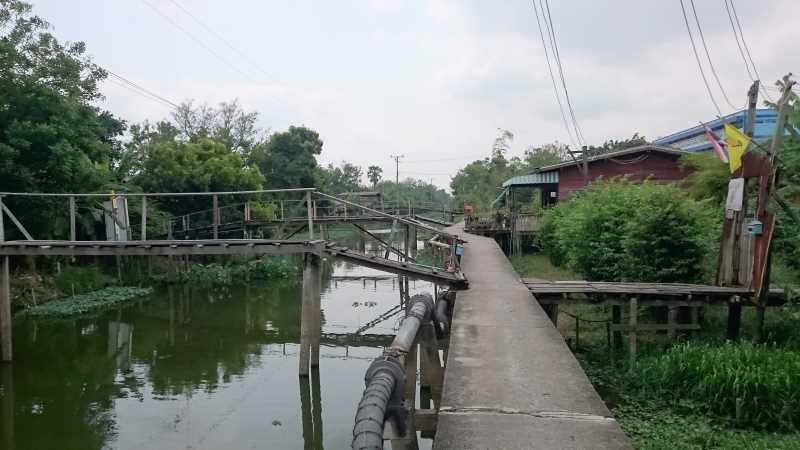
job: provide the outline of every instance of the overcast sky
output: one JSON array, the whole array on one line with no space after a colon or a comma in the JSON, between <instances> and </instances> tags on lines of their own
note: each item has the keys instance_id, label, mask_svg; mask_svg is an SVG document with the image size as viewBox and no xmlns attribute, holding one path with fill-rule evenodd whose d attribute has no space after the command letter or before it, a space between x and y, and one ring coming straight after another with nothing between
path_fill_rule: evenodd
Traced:
<instances>
[{"instance_id":1,"label":"overcast sky","mask_svg":"<svg viewBox=\"0 0 800 450\"><path fill-rule=\"evenodd\" d=\"M461 1L341 0L333 1L175 0L246 56L237 53L168 0L33 0L35 12L49 21L60 40L83 40L97 63L173 101L193 100L210 103L238 99L246 109L259 111L261 127L280 131L295 123L317 129L325 143L321 163L348 161L364 166L380 165L386 176L394 177L392 154L403 154L400 175L425 179L445 188L459 167L488 154L498 126L516 134L510 156L521 155L525 147L555 141L569 142L554 96L531 2L523 0L491 1ZM688 39L678 0L601 1L553 0L550 6L572 104L586 140L593 144L639 132L651 139L715 118L716 113L703 86ZM763 80L770 84L788 71L800 72L799 29L795 0L735 1L750 50ZM696 0L700 21L720 78L734 105L743 105L750 81L730 27L723 0ZM170 109L111 82L104 83L105 107L131 123L168 117ZM151 8L148 3L203 43L199 44ZM732 111L709 79L724 114Z\"/></svg>"}]
</instances>

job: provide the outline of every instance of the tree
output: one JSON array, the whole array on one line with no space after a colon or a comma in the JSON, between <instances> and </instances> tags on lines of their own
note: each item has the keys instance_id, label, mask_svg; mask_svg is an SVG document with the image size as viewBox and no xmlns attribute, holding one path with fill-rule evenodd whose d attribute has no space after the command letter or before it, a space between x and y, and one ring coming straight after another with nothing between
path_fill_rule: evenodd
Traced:
<instances>
[{"instance_id":1,"label":"tree","mask_svg":"<svg viewBox=\"0 0 800 450\"><path fill-rule=\"evenodd\" d=\"M377 187L377 185L381 180L383 171L381 167L373 165L368 167L367 174L368 178L372 184L374 191Z\"/></svg>"},{"instance_id":2,"label":"tree","mask_svg":"<svg viewBox=\"0 0 800 450\"><path fill-rule=\"evenodd\" d=\"M263 187L264 177L257 167L246 166L241 156L221 143L205 137L194 142L168 141L157 141L146 145L146 157L142 165L142 170L132 181L147 192L199 192L222 191L257 190ZM174 215L209 208L208 198L177 197L160 200L161 204Z\"/></svg>"},{"instance_id":3,"label":"tree","mask_svg":"<svg viewBox=\"0 0 800 450\"><path fill-rule=\"evenodd\" d=\"M364 171L360 167L347 162L343 161L339 167L330 164L326 167L320 167L317 172L316 180L317 178L316 186L322 190L334 195L347 192L356 192L362 189L360 182Z\"/></svg>"},{"instance_id":4,"label":"tree","mask_svg":"<svg viewBox=\"0 0 800 450\"><path fill-rule=\"evenodd\" d=\"M248 112L244 111L238 101L222 102L215 108L205 104L195 106L194 101L190 100L180 104L172 114L172 118L179 133L179 137L184 140L189 140L205 138L212 138L222 143L232 150L246 156L265 141L265 133L257 127L258 113L254 111Z\"/></svg>"},{"instance_id":5,"label":"tree","mask_svg":"<svg viewBox=\"0 0 800 450\"><path fill-rule=\"evenodd\" d=\"M568 148L566 144L557 141L536 147L531 145L525 150L523 162L530 171L541 167L558 163L568 158Z\"/></svg>"},{"instance_id":6,"label":"tree","mask_svg":"<svg viewBox=\"0 0 800 450\"><path fill-rule=\"evenodd\" d=\"M638 132L635 132L629 139L618 140L610 139L605 141L602 145L598 146L592 145L588 146L587 151L588 156L594 156L621 150L646 144L647 140L644 136L640 136Z\"/></svg>"},{"instance_id":7,"label":"tree","mask_svg":"<svg viewBox=\"0 0 800 450\"><path fill-rule=\"evenodd\" d=\"M99 98L98 82L106 77L106 72L94 64L85 53L85 46L82 42L61 44L48 31L48 25L43 19L31 14L31 5L17 0L3 0L0 5L0 92L0 191L84 192L101 190L109 185L111 163L121 150L118 139L126 125L108 112L94 106L90 103ZM15 205L13 199L8 199L21 220L38 239L53 237L56 229L64 227L66 219L52 214L52 200L27 199L24 208Z\"/></svg>"},{"instance_id":8,"label":"tree","mask_svg":"<svg viewBox=\"0 0 800 450\"><path fill-rule=\"evenodd\" d=\"M250 157L250 161L259 167L261 171L267 178L267 186L274 189L287 188L313 187L315 183L315 173L318 168L316 158L322 151L323 143L317 132L303 126L290 126L289 131L272 134L264 145L259 146L255 149Z\"/></svg>"}]
</instances>

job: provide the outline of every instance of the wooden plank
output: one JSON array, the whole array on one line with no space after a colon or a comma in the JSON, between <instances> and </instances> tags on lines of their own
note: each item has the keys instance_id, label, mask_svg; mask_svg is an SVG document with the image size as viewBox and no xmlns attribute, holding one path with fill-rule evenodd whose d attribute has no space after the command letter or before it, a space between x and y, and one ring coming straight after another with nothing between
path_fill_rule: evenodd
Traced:
<instances>
[{"instance_id":1,"label":"wooden plank","mask_svg":"<svg viewBox=\"0 0 800 450\"><path fill-rule=\"evenodd\" d=\"M631 328L628 335L629 343L629 361L631 364L635 363L637 351L637 345L638 301L639 300L635 297L630 298L629 315L629 324Z\"/></svg>"},{"instance_id":2,"label":"wooden plank","mask_svg":"<svg viewBox=\"0 0 800 450\"><path fill-rule=\"evenodd\" d=\"M146 242L147 238L147 215L148 211L147 206L147 197L142 197L141 225L141 240Z\"/></svg>"}]
</instances>

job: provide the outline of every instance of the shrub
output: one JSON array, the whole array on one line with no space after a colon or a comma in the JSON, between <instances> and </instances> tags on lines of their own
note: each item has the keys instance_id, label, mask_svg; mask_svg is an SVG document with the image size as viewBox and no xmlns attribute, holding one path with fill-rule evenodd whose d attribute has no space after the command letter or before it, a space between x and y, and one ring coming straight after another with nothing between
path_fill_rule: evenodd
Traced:
<instances>
[{"instance_id":1,"label":"shrub","mask_svg":"<svg viewBox=\"0 0 800 450\"><path fill-rule=\"evenodd\" d=\"M97 290L116 284L116 280L102 271L100 267L96 265L88 266L66 266L55 278L55 284L58 290L66 295L75 294L80 294Z\"/></svg>"},{"instance_id":2,"label":"shrub","mask_svg":"<svg viewBox=\"0 0 800 450\"><path fill-rule=\"evenodd\" d=\"M641 395L655 398L671 398L678 402L690 402L709 412L736 418L737 402L740 410L739 424L764 429L796 430L800 425L800 354L771 346L748 343L700 344L685 343L673 347L662 355L641 359L626 376L627 383Z\"/></svg>"},{"instance_id":3,"label":"shrub","mask_svg":"<svg viewBox=\"0 0 800 450\"><path fill-rule=\"evenodd\" d=\"M656 184L648 182L636 184L624 179L596 182L589 186L581 196L559 204L549 214L544 233L548 241L545 245L555 263L564 263L590 280L670 282L701 282L709 272L711 258L719 235L716 209L703 202L695 201L675 185Z\"/></svg>"},{"instance_id":4,"label":"shrub","mask_svg":"<svg viewBox=\"0 0 800 450\"><path fill-rule=\"evenodd\" d=\"M252 201L249 202L250 216L252 220L263 220L265 221L277 219L278 213L280 209L279 205L273 202L262 202Z\"/></svg>"}]
</instances>

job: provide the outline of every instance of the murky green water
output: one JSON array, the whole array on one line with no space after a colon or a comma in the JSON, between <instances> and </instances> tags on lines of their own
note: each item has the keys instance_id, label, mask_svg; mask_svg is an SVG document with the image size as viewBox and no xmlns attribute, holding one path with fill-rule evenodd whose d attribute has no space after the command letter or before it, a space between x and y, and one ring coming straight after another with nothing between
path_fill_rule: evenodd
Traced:
<instances>
[{"instance_id":1,"label":"murky green water","mask_svg":"<svg viewBox=\"0 0 800 450\"><path fill-rule=\"evenodd\" d=\"M19 322L15 328L15 363L0 366L2 449L216 449L349 448L355 407L363 389L363 375L369 363L389 340L400 317L396 315L365 332L363 336L353 336L354 331L400 302L396 279L337 281L330 276L386 275L336 262L325 276L323 295L323 344L319 371L307 379L297 377L300 322L300 285L253 284L227 290L205 291L182 286L156 292L152 299L94 317L58 322ZM411 281L411 292L432 290L431 284Z\"/></svg>"}]
</instances>

